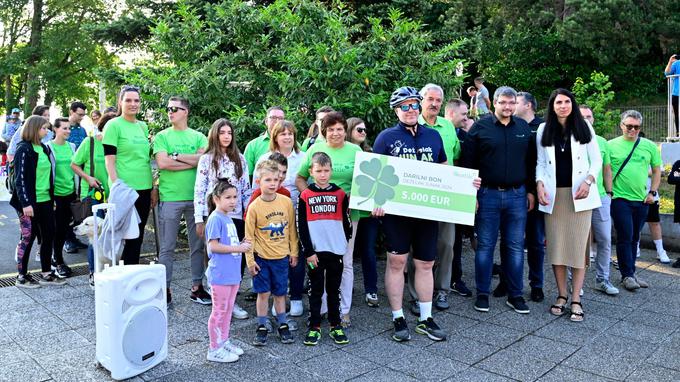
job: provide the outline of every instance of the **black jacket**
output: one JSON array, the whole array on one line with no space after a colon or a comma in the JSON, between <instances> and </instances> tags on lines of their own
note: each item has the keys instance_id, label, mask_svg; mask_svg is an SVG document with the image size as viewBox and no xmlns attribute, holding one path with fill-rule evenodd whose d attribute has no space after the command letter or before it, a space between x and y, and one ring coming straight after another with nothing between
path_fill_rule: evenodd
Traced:
<instances>
[{"instance_id":1,"label":"black jacket","mask_svg":"<svg viewBox=\"0 0 680 382\"><path fill-rule=\"evenodd\" d=\"M18 211L22 211L24 207L32 206L35 207L36 201L36 171L38 160L38 153L35 152L31 143L26 141L22 141L18 144L13 162L15 167L15 191L12 196L9 204ZM52 169L50 173L50 194L53 199L54 196L54 168L55 164L54 157L50 149L45 145L41 143L44 152L48 157L50 161Z\"/></svg>"},{"instance_id":2,"label":"black jacket","mask_svg":"<svg viewBox=\"0 0 680 382\"><path fill-rule=\"evenodd\" d=\"M680 159L673 164L670 174L668 176L668 184L675 185L674 198L674 205L675 203L674 212L674 223L680 223L680 176L677 176L674 174L679 173L680 175Z\"/></svg>"}]
</instances>

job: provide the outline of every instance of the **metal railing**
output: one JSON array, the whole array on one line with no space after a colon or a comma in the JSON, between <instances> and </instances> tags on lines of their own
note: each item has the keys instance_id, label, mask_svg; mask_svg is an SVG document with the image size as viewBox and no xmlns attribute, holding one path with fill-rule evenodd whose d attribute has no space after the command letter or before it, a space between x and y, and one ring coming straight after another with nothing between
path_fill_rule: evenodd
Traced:
<instances>
[{"instance_id":1,"label":"metal railing","mask_svg":"<svg viewBox=\"0 0 680 382\"><path fill-rule=\"evenodd\" d=\"M666 141L669 133L667 126L668 126L668 112L667 105L647 105L643 106L624 106L612 107L611 110L615 110L620 113L626 110L636 110L642 114L643 118L643 131L646 138L656 142L662 142ZM617 124L615 128L605 133L604 137L608 139L614 138L620 135L621 132Z\"/></svg>"},{"instance_id":2,"label":"metal railing","mask_svg":"<svg viewBox=\"0 0 680 382\"><path fill-rule=\"evenodd\" d=\"M667 130L666 141L676 141L680 139L680 119L676 116L680 114L676 111L680 111L680 97L675 96L675 102L673 102L673 87L680 87L680 74L667 76ZM675 108L676 112L673 112Z\"/></svg>"}]
</instances>

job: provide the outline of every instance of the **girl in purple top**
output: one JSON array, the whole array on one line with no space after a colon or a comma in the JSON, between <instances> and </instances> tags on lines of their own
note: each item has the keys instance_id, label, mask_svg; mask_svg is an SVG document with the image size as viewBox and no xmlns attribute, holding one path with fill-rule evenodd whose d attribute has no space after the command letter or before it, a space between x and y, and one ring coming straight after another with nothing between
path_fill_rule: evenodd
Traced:
<instances>
[{"instance_id":1,"label":"girl in purple top","mask_svg":"<svg viewBox=\"0 0 680 382\"><path fill-rule=\"evenodd\" d=\"M229 341L230 320L241 280L241 261L242 253L250 250L252 244L248 241L239 242L236 227L228 214L234 210L238 201L237 190L235 186L226 181L219 180L212 191L209 206L213 211L208 218L205 230L206 245L209 259L206 275L212 291L212 310L208 324L210 346L207 356L208 361L223 362L236 362L244 351Z\"/></svg>"}]
</instances>

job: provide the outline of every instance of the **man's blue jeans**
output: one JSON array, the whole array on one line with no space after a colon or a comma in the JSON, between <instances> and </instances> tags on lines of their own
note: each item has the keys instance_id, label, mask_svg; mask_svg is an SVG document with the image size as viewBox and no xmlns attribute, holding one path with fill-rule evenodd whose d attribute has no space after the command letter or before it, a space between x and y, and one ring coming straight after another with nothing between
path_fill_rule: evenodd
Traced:
<instances>
[{"instance_id":1,"label":"man's blue jeans","mask_svg":"<svg viewBox=\"0 0 680 382\"><path fill-rule=\"evenodd\" d=\"M545 240L545 232L544 213L539 211L537 207L527 213L526 230L526 236L527 258L529 269L529 283L532 288L543 288L544 274Z\"/></svg>"},{"instance_id":2,"label":"man's blue jeans","mask_svg":"<svg viewBox=\"0 0 680 382\"><path fill-rule=\"evenodd\" d=\"M504 191L483 187L478 192L478 198L479 208L477 212L475 221L478 238L478 245L475 258L475 276L478 295L489 295L492 273L494 251L500 229L501 240L506 247L502 254L502 266L508 285L509 297L517 297L522 295L523 285L523 261L524 235L527 216L527 201L525 187L510 189Z\"/></svg>"},{"instance_id":3,"label":"man's blue jeans","mask_svg":"<svg viewBox=\"0 0 680 382\"><path fill-rule=\"evenodd\" d=\"M614 198L611 203L611 214L616 232L616 249L619 268L622 278L635 276L635 266L637 247L640 236L640 232L645 222L647 215L649 206L640 201L631 201L620 198Z\"/></svg>"}]
</instances>

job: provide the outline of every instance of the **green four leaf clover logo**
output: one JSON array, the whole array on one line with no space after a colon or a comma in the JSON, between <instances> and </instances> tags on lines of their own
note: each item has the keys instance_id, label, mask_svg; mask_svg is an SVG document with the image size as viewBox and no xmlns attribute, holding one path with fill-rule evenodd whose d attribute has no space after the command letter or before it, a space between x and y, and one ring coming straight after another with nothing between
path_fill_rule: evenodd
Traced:
<instances>
[{"instance_id":1,"label":"green four leaf clover logo","mask_svg":"<svg viewBox=\"0 0 680 382\"><path fill-rule=\"evenodd\" d=\"M359 169L363 174L357 176L355 181L358 187L358 195L367 198L357 204L360 205L369 200L373 199L377 207L384 205L386 201L391 200L395 195L394 187L398 184L399 178L394 174L395 170L393 166L384 164L379 158L374 158L369 161L365 161L360 164Z\"/></svg>"}]
</instances>

